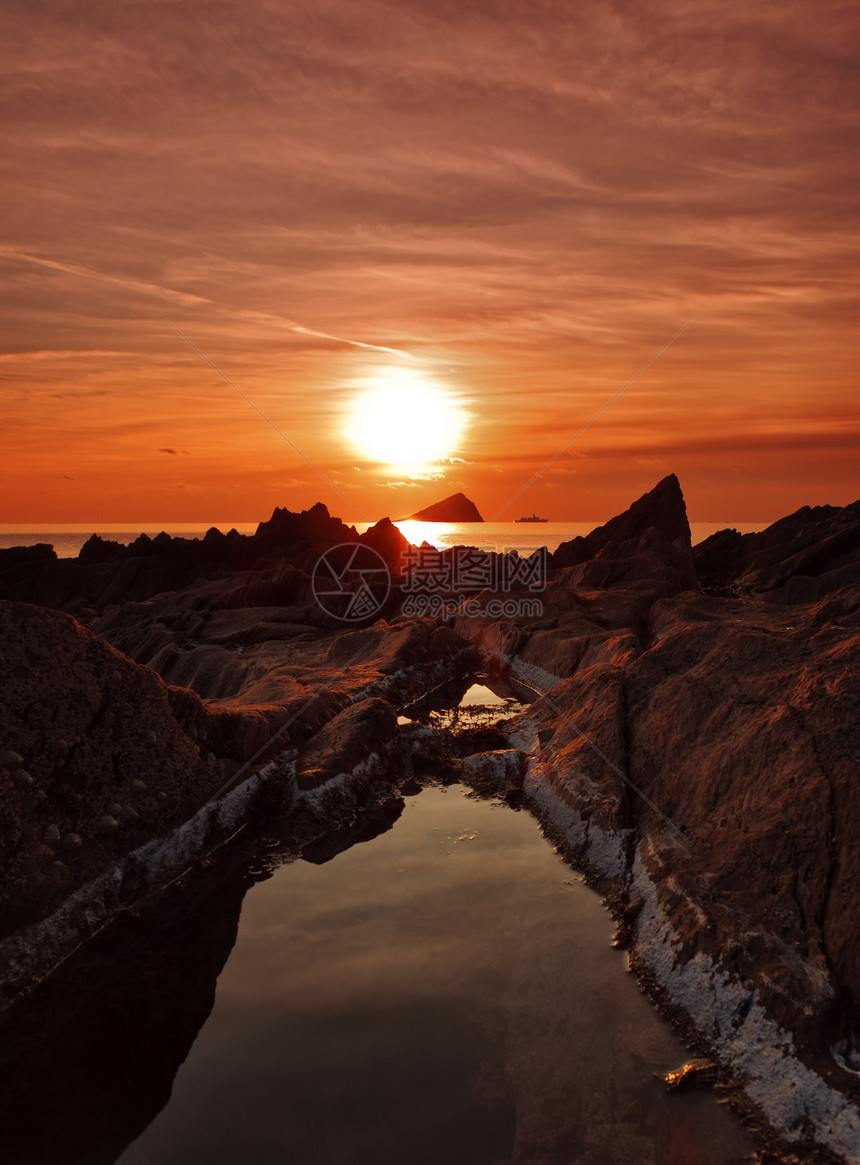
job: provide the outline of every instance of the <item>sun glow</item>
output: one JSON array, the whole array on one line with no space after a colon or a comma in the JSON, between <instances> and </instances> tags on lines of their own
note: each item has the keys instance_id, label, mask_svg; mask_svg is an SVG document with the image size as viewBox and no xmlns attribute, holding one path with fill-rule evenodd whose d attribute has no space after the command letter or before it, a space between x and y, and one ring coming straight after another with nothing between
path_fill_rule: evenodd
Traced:
<instances>
[{"instance_id":1,"label":"sun glow","mask_svg":"<svg viewBox=\"0 0 860 1165\"><path fill-rule=\"evenodd\" d=\"M348 416L346 435L361 455L368 460L403 469L418 469L428 467L456 451L466 426L467 414L449 391L415 373L398 373L373 377L368 386L353 399Z\"/></svg>"}]
</instances>

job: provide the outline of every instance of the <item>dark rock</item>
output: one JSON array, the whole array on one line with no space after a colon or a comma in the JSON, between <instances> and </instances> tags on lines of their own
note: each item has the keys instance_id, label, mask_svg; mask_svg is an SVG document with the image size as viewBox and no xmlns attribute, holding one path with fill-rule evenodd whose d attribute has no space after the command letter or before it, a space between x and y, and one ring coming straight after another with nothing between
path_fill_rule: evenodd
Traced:
<instances>
[{"instance_id":1,"label":"dark rock","mask_svg":"<svg viewBox=\"0 0 860 1165\"><path fill-rule=\"evenodd\" d=\"M277 550L282 552L293 549L298 545L311 545L317 547L329 546L356 539L357 535L354 528L346 525L339 519L331 516L326 506L321 503L317 503L308 510L296 514L284 508L276 508L268 521L260 523L251 540L255 552Z\"/></svg>"},{"instance_id":2,"label":"dark rock","mask_svg":"<svg viewBox=\"0 0 860 1165\"><path fill-rule=\"evenodd\" d=\"M772 1016L791 1030L808 1023L821 1026L825 993L812 987L833 972L836 987L860 1014L860 953L850 934L851 886L860 884L860 857L852 840L860 826L860 805L852 758L860 753L860 688L845 662L860 650L860 595L838 621L829 621L821 608L794 609L790 627L779 614L727 603L722 621L686 621L633 664L627 678L628 713L635 728L629 775L673 821L683 823L693 842L691 854L677 876L695 898L707 896L717 929L695 941L720 956L720 946L735 930L731 919L755 919L763 939L758 947L742 944L739 970L761 986ZM676 904L670 907L679 932L689 935L692 919ZM804 961L793 965L781 956L785 944L804 950ZM802 1017L791 999L805 998L810 1012Z\"/></svg>"},{"instance_id":3,"label":"dark rock","mask_svg":"<svg viewBox=\"0 0 860 1165\"><path fill-rule=\"evenodd\" d=\"M662 536L661 542L670 544L680 551L689 550L691 543L689 525L682 491L676 475L671 474L659 482L657 486L634 502L629 509L587 535L561 544L550 558L550 565L556 568L574 566L594 558L602 552L625 543L637 543L652 530Z\"/></svg>"},{"instance_id":4,"label":"dark rock","mask_svg":"<svg viewBox=\"0 0 860 1165\"><path fill-rule=\"evenodd\" d=\"M231 540L230 536L238 533L232 529L228 535L223 534L217 527L210 527L206 532L203 539L203 543L209 548L223 550Z\"/></svg>"},{"instance_id":5,"label":"dark rock","mask_svg":"<svg viewBox=\"0 0 860 1165\"><path fill-rule=\"evenodd\" d=\"M172 653L170 662L164 661L159 663L158 671L170 685L185 688L191 688L205 699L209 699L233 696L241 689L245 679L245 668L232 652L215 645L196 647L184 652Z\"/></svg>"},{"instance_id":6,"label":"dark rock","mask_svg":"<svg viewBox=\"0 0 860 1165\"><path fill-rule=\"evenodd\" d=\"M432 522L449 522L453 523L472 522L483 522L483 519L474 503L460 492L421 510L411 516L408 520Z\"/></svg>"},{"instance_id":7,"label":"dark rock","mask_svg":"<svg viewBox=\"0 0 860 1165\"><path fill-rule=\"evenodd\" d=\"M693 548L693 554L698 576L702 585L713 588L726 586L737 577L738 567L749 543L744 540L757 538L757 535L742 535L736 529L728 528L716 532Z\"/></svg>"},{"instance_id":8,"label":"dark rock","mask_svg":"<svg viewBox=\"0 0 860 1165\"><path fill-rule=\"evenodd\" d=\"M25 546L0 549L0 571L4 571L10 568L25 566L39 565L49 562L57 562L57 556L52 545L39 543L31 546Z\"/></svg>"},{"instance_id":9,"label":"dark rock","mask_svg":"<svg viewBox=\"0 0 860 1165\"><path fill-rule=\"evenodd\" d=\"M477 791L485 795L522 790L525 770L525 756L518 750L509 748L498 751L475 753L466 757L462 764L462 780Z\"/></svg>"},{"instance_id":10,"label":"dark rock","mask_svg":"<svg viewBox=\"0 0 860 1165\"><path fill-rule=\"evenodd\" d=\"M568 586L579 589L610 589L638 583L650 584L653 596L663 597L698 586L690 544L680 545L671 541L659 530L651 528L637 539L616 546L608 545L592 558L570 568L566 581Z\"/></svg>"},{"instance_id":11,"label":"dark rock","mask_svg":"<svg viewBox=\"0 0 860 1165\"><path fill-rule=\"evenodd\" d=\"M278 606L282 607L291 606L304 598L307 603L314 601L310 589L310 576L308 572L297 568L291 564L282 564L271 569L237 577L235 582L225 594L216 598L213 603L213 608L245 608Z\"/></svg>"},{"instance_id":12,"label":"dark rock","mask_svg":"<svg viewBox=\"0 0 860 1165\"><path fill-rule=\"evenodd\" d=\"M564 575L557 576L565 588L574 590L635 588L644 604L643 613L655 599L697 587L697 578L683 496L677 478L671 474L623 513L587 535L562 544L548 559L550 572L564 570Z\"/></svg>"},{"instance_id":13,"label":"dark rock","mask_svg":"<svg viewBox=\"0 0 860 1165\"><path fill-rule=\"evenodd\" d=\"M0 935L46 916L71 889L95 877L129 848L187 818L226 778L222 762L202 758L198 747L171 715L168 689L155 673L133 663L64 614L22 604L0 602L0 654L7 663L0 673L0 737L15 754L28 757L28 767L45 798L36 798L31 786L10 781L0 784ZM145 795L146 825L120 793L135 780L152 779L156 774L162 799ZM104 814L103 806L116 800L126 826L118 836L100 834L84 844L91 824ZM61 879L43 871L36 857L41 845L63 845L65 870ZM203 721L210 715L201 704Z\"/></svg>"},{"instance_id":14,"label":"dark rock","mask_svg":"<svg viewBox=\"0 0 860 1165\"><path fill-rule=\"evenodd\" d=\"M152 539L146 533L141 533L128 547L129 551L132 556L138 556L156 553L156 547Z\"/></svg>"},{"instance_id":15,"label":"dark rock","mask_svg":"<svg viewBox=\"0 0 860 1165\"><path fill-rule=\"evenodd\" d=\"M104 540L94 533L82 546L78 555L78 560L82 563L98 563L108 561L117 557L122 554L125 548L122 544L108 540Z\"/></svg>"},{"instance_id":16,"label":"dark rock","mask_svg":"<svg viewBox=\"0 0 860 1165\"><path fill-rule=\"evenodd\" d=\"M454 746L457 754L462 757L480 753L492 753L509 748L509 742L501 729L493 725L467 728L460 730L454 735Z\"/></svg>"},{"instance_id":17,"label":"dark rock","mask_svg":"<svg viewBox=\"0 0 860 1165\"><path fill-rule=\"evenodd\" d=\"M369 698L349 707L329 721L301 753L296 777L300 789L311 789L343 774L350 774L360 765L369 761L373 754L381 754L398 733L397 716L391 704L379 698Z\"/></svg>"},{"instance_id":18,"label":"dark rock","mask_svg":"<svg viewBox=\"0 0 860 1165\"><path fill-rule=\"evenodd\" d=\"M860 582L860 501L845 507L805 507L773 524L761 532L742 535L733 530L720 531L695 547L694 556L701 581L708 587L762 595L776 602L815 602L834 590Z\"/></svg>"},{"instance_id":19,"label":"dark rock","mask_svg":"<svg viewBox=\"0 0 860 1165\"><path fill-rule=\"evenodd\" d=\"M403 570L403 555L410 545L408 541L394 524L388 518L384 518L375 525L359 536L358 541L365 545L372 547L382 558L395 575L400 575Z\"/></svg>"}]
</instances>

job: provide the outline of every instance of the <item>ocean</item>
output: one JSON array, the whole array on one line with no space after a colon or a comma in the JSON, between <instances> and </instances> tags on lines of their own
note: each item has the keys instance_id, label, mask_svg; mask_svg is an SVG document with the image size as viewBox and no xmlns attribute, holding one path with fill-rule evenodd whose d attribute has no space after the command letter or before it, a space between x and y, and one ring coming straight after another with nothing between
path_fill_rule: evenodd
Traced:
<instances>
[{"instance_id":1,"label":"ocean","mask_svg":"<svg viewBox=\"0 0 860 1165\"><path fill-rule=\"evenodd\" d=\"M556 522L524 524L514 522L470 523L432 523L405 521L395 523L411 543L418 545L425 541L439 549L461 544L502 553L516 551L524 557L543 545L552 553L561 543L591 532L600 522ZM0 549L46 543L52 545L60 558L76 557L81 547L94 532L103 538L128 545L142 533L152 537L163 531L175 537L202 538L213 525L225 533L234 528L243 534L252 534L259 523L226 523L217 521L199 525L182 524L150 525L98 525L91 527L76 525L37 526L7 525L0 530ZM735 523L728 521L720 523L691 522L692 541L695 545L719 530L731 527L742 533L754 532L765 528L769 523ZM372 523L355 523L356 532L364 532Z\"/></svg>"}]
</instances>

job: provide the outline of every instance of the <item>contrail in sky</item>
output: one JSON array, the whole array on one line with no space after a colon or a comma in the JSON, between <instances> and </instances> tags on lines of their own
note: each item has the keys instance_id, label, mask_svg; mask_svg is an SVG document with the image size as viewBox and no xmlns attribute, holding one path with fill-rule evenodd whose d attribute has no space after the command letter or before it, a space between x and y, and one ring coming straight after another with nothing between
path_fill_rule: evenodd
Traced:
<instances>
[{"instance_id":1,"label":"contrail in sky","mask_svg":"<svg viewBox=\"0 0 860 1165\"><path fill-rule=\"evenodd\" d=\"M167 287L152 282L104 273L82 266L39 257L13 248L0 247L0 253L37 265L46 267L76 276L119 285L171 300L184 306L198 305L227 311L224 305L208 298ZM324 339L362 349L376 351L406 359L413 359L409 353L395 348L350 339L307 327L289 318L247 309L242 309L232 314L238 318L259 320L269 323L275 322L298 334Z\"/></svg>"}]
</instances>

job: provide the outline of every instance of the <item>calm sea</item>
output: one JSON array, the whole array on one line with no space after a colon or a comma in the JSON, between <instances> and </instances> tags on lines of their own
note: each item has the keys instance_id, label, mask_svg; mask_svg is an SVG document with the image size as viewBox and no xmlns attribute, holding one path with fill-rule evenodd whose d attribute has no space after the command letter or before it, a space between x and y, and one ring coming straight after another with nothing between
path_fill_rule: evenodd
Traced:
<instances>
[{"instance_id":1,"label":"calm sea","mask_svg":"<svg viewBox=\"0 0 860 1165\"><path fill-rule=\"evenodd\" d=\"M537 524L522 524L514 522L476 523L432 523L405 521L396 524L410 541L418 545L425 541L441 549L456 545L465 545L498 552L516 551L524 556L544 545L552 552L563 542L587 535L599 522L552 522ZM0 532L0 549L44 543L52 544L59 557L75 557L86 540L95 532L105 539L127 544L143 533L153 537L163 530L172 536L186 538L201 538L212 525L226 533L233 527L243 534L253 534L258 523L214 523L197 526L169 524L163 526L101 525L83 529L78 525L57 525L53 527L6 525ZM768 523L690 523L694 544L702 541L716 531L731 527L745 533L764 529ZM355 523L359 533L367 529L370 523Z\"/></svg>"},{"instance_id":2,"label":"calm sea","mask_svg":"<svg viewBox=\"0 0 860 1165\"><path fill-rule=\"evenodd\" d=\"M427 542L441 550L448 546L476 546L480 550L492 550L502 553L514 550L526 556L541 545L554 552L564 542L589 534L599 522L546 522L530 524L517 522L396 522L405 537L417 545ZM50 528L39 525L7 525L0 530L0 551L13 546L32 546L39 542L46 542L53 546L59 558L74 558L92 533L125 545L143 533L153 538L162 531L176 538L200 538L213 526L225 533L235 528L241 534L252 534L259 524L255 522L210 522L205 525L121 525L100 525L83 529L79 525L56 525ZM693 543L702 542L716 531L730 527L744 534L764 529L768 522L690 522ZM357 522L355 527L361 535L372 523Z\"/></svg>"}]
</instances>

